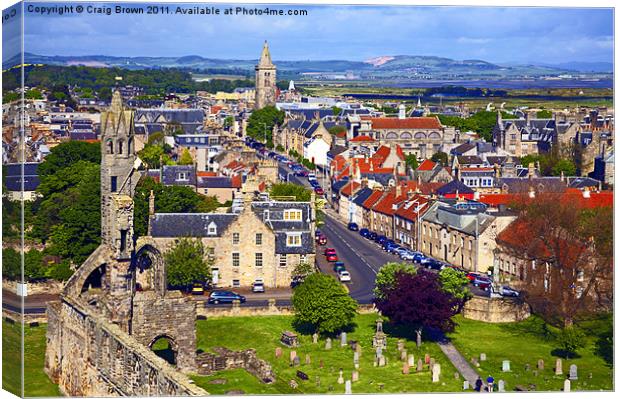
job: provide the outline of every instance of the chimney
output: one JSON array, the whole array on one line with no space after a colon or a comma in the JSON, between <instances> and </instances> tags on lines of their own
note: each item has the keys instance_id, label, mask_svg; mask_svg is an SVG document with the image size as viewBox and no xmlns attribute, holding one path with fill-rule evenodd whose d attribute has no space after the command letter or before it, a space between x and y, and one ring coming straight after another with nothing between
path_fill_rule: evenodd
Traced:
<instances>
[{"instance_id":1,"label":"chimney","mask_svg":"<svg viewBox=\"0 0 620 399\"><path fill-rule=\"evenodd\" d=\"M590 194L591 195L589 187L585 187L583 191L583 198L587 198L586 199L590 198Z\"/></svg>"},{"instance_id":2,"label":"chimney","mask_svg":"<svg viewBox=\"0 0 620 399\"><path fill-rule=\"evenodd\" d=\"M564 171L561 171L560 178L560 179L563 183L565 180Z\"/></svg>"},{"instance_id":3,"label":"chimney","mask_svg":"<svg viewBox=\"0 0 620 399\"><path fill-rule=\"evenodd\" d=\"M531 161L528 165L528 178L531 179L534 177L535 171L534 163L532 162Z\"/></svg>"},{"instance_id":4,"label":"chimney","mask_svg":"<svg viewBox=\"0 0 620 399\"><path fill-rule=\"evenodd\" d=\"M530 185L528 194L529 198L535 198L535 192L533 187L531 186Z\"/></svg>"},{"instance_id":5,"label":"chimney","mask_svg":"<svg viewBox=\"0 0 620 399\"><path fill-rule=\"evenodd\" d=\"M401 119L405 119L406 117L406 108L404 104L400 104L398 110L399 110L398 114L398 118Z\"/></svg>"},{"instance_id":6,"label":"chimney","mask_svg":"<svg viewBox=\"0 0 620 399\"><path fill-rule=\"evenodd\" d=\"M397 183L395 189L395 194L396 198L400 197L402 193L402 189L401 185Z\"/></svg>"},{"instance_id":7,"label":"chimney","mask_svg":"<svg viewBox=\"0 0 620 399\"><path fill-rule=\"evenodd\" d=\"M474 194L473 198L475 201L479 201L480 199L480 192L476 190L475 192L474 190Z\"/></svg>"},{"instance_id":8,"label":"chimney","mask_svg":"<svg viewBox=\"0 0 620 399\"><path fill-rule=\"evenodd\" d=\"M494 165L495 178L499 179L501 176L501 170L500 166L496 163Z\"/></svg>"}]
</instances>

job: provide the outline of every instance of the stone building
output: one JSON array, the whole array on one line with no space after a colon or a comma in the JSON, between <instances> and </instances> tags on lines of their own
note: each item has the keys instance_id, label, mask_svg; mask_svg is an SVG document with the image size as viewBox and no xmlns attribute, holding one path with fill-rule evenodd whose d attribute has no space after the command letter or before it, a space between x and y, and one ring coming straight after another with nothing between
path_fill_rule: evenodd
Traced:
<instances>
[{"instance_id":1,"label":"stone building","mask_svg":"<svg viewBox=\"0 0 620 399\"><path fill-rule=\"evenodd\" d=\"M315 217L312 202L254 201L251 195L246 194L241 211L237 213L197 213L189 214L167 213L154 213L150 216L149 234L156 248L163 253L171 249L180 237L195 237L200 239L207 250L205 257L212 263L213 283L216 287L247 287L259 279L264 281L266 287L289 287L291 280L291 271L300 263L314 264L314 229Z\"/></svg>"},{"instance_id":2,"label":"stone building","mask_svg":"<svg viewBox=\"0 0 620 399\"><path fill-rule=\"evenodd\" d=\"M275 105L276 99L276 67L272 62L267 41L265 41L259 62L255 68L256 75L255 82L256 82L255 103L254 109L260 109L270 105Z\"/></svg>"}]
</instances>

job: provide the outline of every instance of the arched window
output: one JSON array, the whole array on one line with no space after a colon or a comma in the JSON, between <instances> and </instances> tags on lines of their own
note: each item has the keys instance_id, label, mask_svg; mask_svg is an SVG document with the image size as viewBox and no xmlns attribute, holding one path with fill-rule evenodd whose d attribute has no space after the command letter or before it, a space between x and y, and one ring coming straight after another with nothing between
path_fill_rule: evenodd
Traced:
<instances>
[{"instance_id":1,"label":"arched window","mask_svg":"<svg viewBox=\"0 0 620 399\"><path fill-rule=\"evenodd\" d=\"M411 133L409 132L402 132L400 138L403 139L411 139L412 137Z\"/></svg>"},{"instance_id":2,"label":"arched window","mask_svg":"<svg viewBox=\"0 0 620 399\"><path fill-rule=\"evenodd\" d=\"M416 132L414 136L415 139L425 139L427 138L425 133L421 132Z\"/></svg>"},{"instance_id":3,"label":"arched window","mask_svg":"<svg viewBox=\"0 0 620 399\"><path fill-rule=\"evenodd\" d=\"M394 132L388 132L385 137L387 139L394 139L398 138L398 135Z\"/></svg>"},{"instance_id":4,"label":"arched window","mask_svg":"<svg viewBox=\"0 0 620 399\"><path fill-rule=\"evenodd\" d=\"M133 142L133 138L130 137L128 140L127 147L128 154L132 154L133 152L133 147L134 143Z\"/></svg>"},{"instance_id":5,"label":"arched window","mask_svg":"<svg viewBox=\"0 0 620 399\"><path fill-rule=\"evenodd\" d=\"M431 132L428 137L430 138L428 139L440 139L441 137L441 135L437 132Z\"/></svg>"},{"instance_id":6,"label":"arched window","mask_svg":"<svg viewBox=\"0 0 620 399\"><path fill-rule=\"evenodd\" d=\"M106 143L106 153L108 154L112 154L114 153L113 146L113 142L110 138Z\"/></svg>"},{"instance_id":7,"label":"arched window","mask_svg":"<svg viewBox=\"0 0 620 399\"><path fill-rule=\"evenodd\" d=\"M118 142L118 149L117 153L121 155L123 154L124 142L121 138Z\"/></svg>"}]
</instances>

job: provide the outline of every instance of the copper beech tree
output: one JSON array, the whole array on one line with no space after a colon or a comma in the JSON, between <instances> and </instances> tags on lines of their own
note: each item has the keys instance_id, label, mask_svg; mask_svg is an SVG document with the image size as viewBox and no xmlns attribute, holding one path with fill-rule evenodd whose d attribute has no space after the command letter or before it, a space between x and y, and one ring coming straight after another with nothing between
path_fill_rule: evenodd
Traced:
<instances>
[{"instance_id":1,"label":"copper beech tree","mask_svg":"<svg viewBox=\"0 0 620 399\"><path fill-rule=\"evenodd\" d=\"M613 213L611 201L603 202L582 195L554 194L537 194L535 198L523 198L514 205L519 212L519 218L497 237L499 251L517 261L521 283L525 298L534 311L549 321L567 327L572 325L575 318L581 314L610 310L613 303Z\"/></svg>"}]
</instances>

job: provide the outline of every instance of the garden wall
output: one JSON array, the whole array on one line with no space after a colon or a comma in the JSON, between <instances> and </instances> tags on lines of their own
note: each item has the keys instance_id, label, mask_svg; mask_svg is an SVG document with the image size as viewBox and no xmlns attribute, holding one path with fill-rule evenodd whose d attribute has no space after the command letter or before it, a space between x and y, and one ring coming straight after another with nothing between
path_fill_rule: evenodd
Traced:
<instances>
[{"instance_id":1,"label":"garden wall","mask_svg":"<svg viewBox=\"0 0 620 399\"><path fill-rule=\"evenodd\" d=\"M526 319L530 316L530 308L528 304L517 299L499 298L489 298L476 296L466 302L463 311L463 316L469 319L492 323L516 322Z\"/></svg>"}]
</instances>

